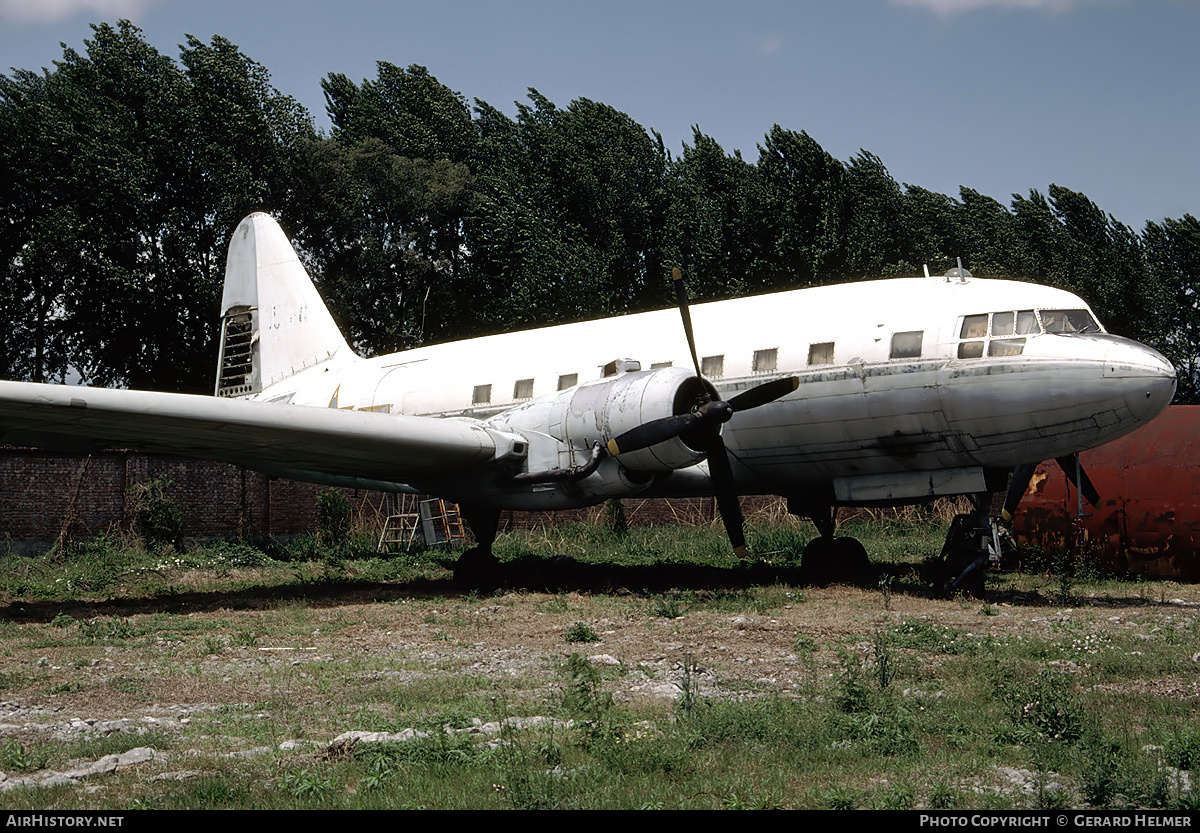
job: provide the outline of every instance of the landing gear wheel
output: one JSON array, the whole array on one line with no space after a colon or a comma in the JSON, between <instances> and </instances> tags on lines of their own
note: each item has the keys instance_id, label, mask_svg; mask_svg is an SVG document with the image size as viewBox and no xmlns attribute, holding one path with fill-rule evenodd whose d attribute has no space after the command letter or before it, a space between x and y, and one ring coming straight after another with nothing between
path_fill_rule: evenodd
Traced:
<instances>
[{"instance_id":1,"label":"landing gear wheel","mask_svg":"<svg viewBox=\"0 0 1200 833\"><path fill-rule=\"evenodd\" d=\"M864 546L856 538L821 536L809 542L802 555L801 566L801 575L806 584L821 585L840 582L845 583L853 583L862 578L869 564L868 556Z\"/></svg>"},{"instance_id":2,"label":"landing gear wheel","mask_svg":"<svg viewBox=\"0 0 1200 833\"><path fill-rule=\"evenodd\" d=\"M949 596L961 593L977 598L984 598L986 573L989 563L989 555L986 545L981 545L981 537L977 528L977 517L970 514L960 514L955 517L947 534L947 538L941 553L942 571L938 584L943 594Z\"/></svg>"},{"instance_id":3,"label":"landing gear wheel","mask_svg":"<svg viewBox=\"0 0 1200 833\"><path fill-rule=\"evenodd\" d=\"M460 589L487 592L494 590L499 584L499 562L489 548L476 546L462 553L453 567L454 582Z\"/></svg>"}]
</instances>

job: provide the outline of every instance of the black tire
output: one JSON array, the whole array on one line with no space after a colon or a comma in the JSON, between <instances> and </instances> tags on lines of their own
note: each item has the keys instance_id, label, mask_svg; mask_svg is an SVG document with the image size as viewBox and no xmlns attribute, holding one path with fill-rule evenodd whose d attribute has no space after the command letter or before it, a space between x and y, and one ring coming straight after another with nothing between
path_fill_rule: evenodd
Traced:
<instances>
[{"instance_id":1,"label":"black tire","mask_svg":"<svg viewBox=\"0 0 1200 833\"><path fill-rule=\"evenodd\" d=\"M857 583L863 580L869 565L869 559L864 546L857 539L850 537L827 537L823 536L812 540L805 548L802 557L800 570L802 578L806 584L819 585L834 583Z\"/></svg>"}]
</instances>

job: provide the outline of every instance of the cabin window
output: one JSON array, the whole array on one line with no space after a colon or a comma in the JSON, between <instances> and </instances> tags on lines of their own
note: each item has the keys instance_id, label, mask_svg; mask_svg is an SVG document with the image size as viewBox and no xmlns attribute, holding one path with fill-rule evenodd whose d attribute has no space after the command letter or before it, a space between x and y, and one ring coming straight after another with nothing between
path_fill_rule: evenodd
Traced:
<instances>
[{"instance_id":1,"label":"cabin window","mask_svg":"<svg viewBox=\"0 0 1200 833\"><path fill-rule=\"evenodd\" d=\"M752 363L752 372L759 373L774 372L777 367L777 358L778 348L769 348L771 349L755 350Z\"/></svg>"},{"instance_id":2,"label":"cabin window","mask_svg":"<svg viewBox=\"0 0 1200 833\"><path fill-rule=\"evenodd\" d=\"M1026 339L1022 338L1014 338L1012 339L997 339L990 342L988 348L988 353L989 357L1000 357L1021 355L1023 351Z\"/></svg>"},{"instance_id":3,"label":"cabin window","mask_svg":"<svg viewBox=\"0 0 1200 833\"><path fill-rule=\"evenodd\" d=\"M961 342L958 347L958 358L963 359L977 359L982 357L984 352L984 341L969 341L967 342Z\"/></svg>"},{"instance_id":4,"label":"cabin window","mask_svg":"<svg viewBox=\"0 0 1200 833\"><path fill-rule=\"evenodd\" d=\"M960 333L960 339L984 338L987 334L988 322L988 314L977 314L964 317L962 327Z\"/></svg>"},{"instance_id":5,"label":"cabin window","mask_svg":"<svg viewBox=\"0 0 1200 833\"><path fill-rule=\"evenodd\" d=\"M724 355L718 355L703 357L701 361L701 375L708 378L722 378L724 370Z\"/></svg>"},{"instance_id":6,"label":"cabin window","mask_svg":"<svg viewBox=\"0 0 1200 833\"><path fill-rule=\"evenodd\" d=\"M1035 335L1041 333L1036 314L1033 310L1025 310L1017 313L1016 335Z\"/></svg>"},{"instance_id":7,"label":"cabin window","mask_svg":"<svg viewBox=\"0 0 1200 833\"><path fill-rule=\"evenodd\" d=\"M920 358L922 349L923 331L896 332L893 336L890 355L890 359Z\"/></svg>"},{"instance_id":8,"label":"cabin window","mask_svg":"<svg viewBox=\"0 0 1200 833\"><path fill-rule=\"evenodd\" d=\"M485 385L477 385L473 387L472 405L478 405L489 404L491 400L491 387L490 383Z\"/></svg>"},{"instance_id":9,"label":"cabin window","mask_svg":"<svg viewBox=\"0 0 1200 833\"><path fill-rule=\"evenodd\" d=\"M534 381L531 377L530 379L517 380L514 385L513 398L515 400L531 399L533 395L533 385Z\"/></svg>"},{"instance_id":10,"label":"cabin window","mask_svg":"<svg viewBox=\"0 0 1200 833\"><path fill-rule=\"evenodd\" d=\"M672 361L652 363L650 369L653 370L667 368L674 366Z\"/></svg>"},{"instance_id":11,"label":"cabin window","mask_svg":"<svg viewBox=\"0 0 1200 833\"><path fill-rule=\"evenodd\" d=\"M819 343L810 344L808 359L808 366L831 364L834 362L834 342Z\"/></svg>"},{"instance_id":12,"label":"cabin window","mask_svg":"<svg viewBox=\"0 0 1200 833\"><path fill-rule=\"evenodd\" d=\"M557 390L561 391L574 386L578 383L578 373L573 373L571 374L564 374L559 376Z\"/></svg>"}]
</instances>

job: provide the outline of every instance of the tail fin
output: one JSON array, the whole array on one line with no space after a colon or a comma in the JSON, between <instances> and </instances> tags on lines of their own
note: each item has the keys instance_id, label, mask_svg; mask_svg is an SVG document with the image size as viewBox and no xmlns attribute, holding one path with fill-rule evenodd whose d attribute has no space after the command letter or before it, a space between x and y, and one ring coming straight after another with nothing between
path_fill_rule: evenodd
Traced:
<instances>
[{"instance_id":1,"label":"tail fin","mask_svg":"<svg viewBox=\"0 0 1200 833\"><path fill-rule=\"evenodd\" d=\"M215 396L236 397L256 393L287 377L350 350L283 231L269 215L256 212L244 218L234 231L229 249L221 308L221 342Z\"/></svg>"}]
</instances>

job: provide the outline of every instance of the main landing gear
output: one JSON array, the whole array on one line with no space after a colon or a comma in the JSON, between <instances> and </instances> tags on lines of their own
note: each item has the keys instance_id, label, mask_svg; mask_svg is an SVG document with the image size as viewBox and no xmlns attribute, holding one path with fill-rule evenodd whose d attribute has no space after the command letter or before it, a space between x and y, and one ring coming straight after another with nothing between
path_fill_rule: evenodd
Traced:
<instances>
[{"instance_id":1,"label":"main landing gear","mask_svg":"<svg viewBox=\"0 0 1200 833\"><path fill-rule=\"evenodd\" d=\"M850 583L861 580L867 570L869 561L865 548L857 539L849 537L835 537L837 508L828 503L808 501L793 497L788 500L788 513L811 519L817 528L819 536L808 543L802 554L800 570L805 583L818 585L842 582Z\"/></svg>"},{"instance_id":2,"label":"main landing gear","mask_svg":"<svg viewBox=\"0 0 1200 833\"><path fill-rule=\"evenodd\" d=\"M992 492L971 495L973 511L956 516L952 522L935 569L930 577L938 591L946 595L966 594L982 598L986 572L989 567L998 566L1003 557L1015 551L1015 546L1006 528L993 521L990 514ZM834 537L837 509L832 502L793 497L788 500L788 513L811 519L820 535L808 543L802 555L801 576L808 584L850 583L862 581L868 569L868 558L865 548L858 540L850 537Z\"/></svg>"},{"instance_id":3,"label":"main landing gear","mask_svg":"<svg viewBox=\"0 0 1200 833\"><path fill-rule=\"evenodd\" d=\"M993 494L989 492L970 495L973 511L954 516L941 552L935 579L938 587L945 595L965 594L982 599L986 572L990 567L999 566L1005 557L1015 552L1015 545L1007 529L992 518L990 512Z\"/></svg>"},{"instance_id":4,"label":"main landing gear","mask_svg":"<svg viewBox=\"0 0 1200 833\"><path fill-rule=\"evenodd\" d=\"M458 587L469 590L494 590L499 584L499 563L493 552L492 548L498 532L500 511L489 509L475 509L460 505L460 513L469 526L476 541L476 545L461 554L453 567L454 581Z\"/></svg>"}]
</instances>

